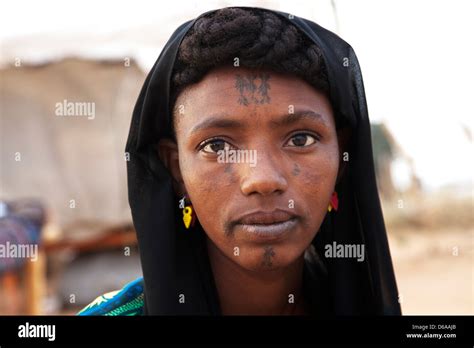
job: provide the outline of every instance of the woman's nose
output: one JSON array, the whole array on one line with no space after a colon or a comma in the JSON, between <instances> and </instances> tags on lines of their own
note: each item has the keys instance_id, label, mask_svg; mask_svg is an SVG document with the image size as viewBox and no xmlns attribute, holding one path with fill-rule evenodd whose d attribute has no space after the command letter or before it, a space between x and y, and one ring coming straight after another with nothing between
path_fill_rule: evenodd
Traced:
<instances>
[{"instance_id":1,"label":"woman's nose","mask_svg":"<svg viewBox=\"0 0 474 348\"><path fill-rule=\"evenodd\" d=\"M241 166L241 190L244 195L249 195L256 193L263 195L269 195L275 193L281 193L287 190L288 183L284 174L282 163L278 163L275 157L264 151L257 151L257 161L255 166L251 166L247 165Z\"/></svg>"}]
</instances>

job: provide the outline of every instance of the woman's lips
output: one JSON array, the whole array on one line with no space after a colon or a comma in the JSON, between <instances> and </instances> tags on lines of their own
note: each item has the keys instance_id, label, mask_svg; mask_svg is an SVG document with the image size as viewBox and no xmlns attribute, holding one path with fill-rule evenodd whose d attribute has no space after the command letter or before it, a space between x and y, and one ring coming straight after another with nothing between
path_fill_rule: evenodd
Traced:
<instances>
[{"instance_id":1,"label":"woman's lips","mask_svg":"<svg viewBox=\"0 0 474 348\"><path fill-rule=\"evenodd\" d=\"M237 220L235 227L236 229L249 235L252 239L257 240L266 241L280 239L284 237L288 233L297 225L298 219L295 214L281 210L276 210L272 212L261 212L261 211L248 214Z\"/></svg>"},{"instance_id":2,"label":"woman's lips","mask_svg":"<svg viewBox=\"0 0 474 348\"><path fill-rule=\"evenodd\" d=\"M237 223L246 225L263 224L270 224L288 221L289 220L295 217L295 214L282 210L275 210L271 212L256 211L258 212L249 213L242 216L241 218L237 219Z\"/></svg>"}]
</instances>

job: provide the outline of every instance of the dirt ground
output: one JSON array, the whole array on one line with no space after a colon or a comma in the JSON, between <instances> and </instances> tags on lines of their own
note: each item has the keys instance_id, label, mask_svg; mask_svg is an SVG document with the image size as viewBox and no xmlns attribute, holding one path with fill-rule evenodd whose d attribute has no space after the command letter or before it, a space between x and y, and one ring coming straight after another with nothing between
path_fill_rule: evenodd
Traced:
<instances>
[{"instance_id":1,"label":"dirt ground","mask_svg":"<svg viewBox=\"0 0 474 348\"><path fill-rule=\"evenodd\" d=\"M431 230L419 230L411 229L407 230L389 231L389 239L403 314L413 315L420 314L435 315L474 314L474 286L473 282L474 264L474 230L448 229L435 231Z\"/></svg>"}]
</instances>

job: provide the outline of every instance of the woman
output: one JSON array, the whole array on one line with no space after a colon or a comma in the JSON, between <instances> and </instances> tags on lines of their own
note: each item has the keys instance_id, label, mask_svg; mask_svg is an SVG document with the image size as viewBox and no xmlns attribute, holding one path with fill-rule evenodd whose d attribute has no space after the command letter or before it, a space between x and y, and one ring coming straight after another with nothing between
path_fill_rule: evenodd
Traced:
<instances>
[{"instance_id":1,"label":"woman","mask_svg":"<svg viewBox=\"0 0 474 348\"><path fill-rule=\"evenodd\" d=\"M368 117L361 72L353 49L339 37L310 21L271 10L232 7L209 12L181 25L170 38L146 80L135 107L126 150L130 155L128 166L129 199L140 248L143 276L120 291L100 297L79 313L83 315L174 315L179 314L226 315L359 315L363 314L400 315L397 291L375 179Z\"/></svg>"}]
</instances>

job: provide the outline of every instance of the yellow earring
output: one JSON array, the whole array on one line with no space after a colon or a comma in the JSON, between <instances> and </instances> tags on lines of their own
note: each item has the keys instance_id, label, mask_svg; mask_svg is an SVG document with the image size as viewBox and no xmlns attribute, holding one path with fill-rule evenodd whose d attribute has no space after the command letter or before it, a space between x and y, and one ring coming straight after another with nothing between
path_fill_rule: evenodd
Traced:
<instances>
[{"instance_id":1,"label":"yellow earring","mask_svg":"<svg viewBox=\"0 0 474 348\"><path fill-rule=\"evenodd\" d=\"M183 211L183 221L186 228L187 229L188 229L193 219L193 211L192 206L186 206Z\"/></svg>"},{"instance_id":2,"label":"yellow earring","mask_svg":"<svg viewBox=\"0 0 474 348\"><path fill-rule=\"evenodd\" d=\"M183 209L183 221L186 228L187 230L191 225L194 226L195 215L191 204L185 205L186 195L180 200L179 208Z\"/></svg>"}]
</instances>

